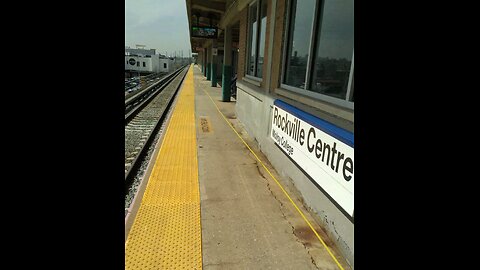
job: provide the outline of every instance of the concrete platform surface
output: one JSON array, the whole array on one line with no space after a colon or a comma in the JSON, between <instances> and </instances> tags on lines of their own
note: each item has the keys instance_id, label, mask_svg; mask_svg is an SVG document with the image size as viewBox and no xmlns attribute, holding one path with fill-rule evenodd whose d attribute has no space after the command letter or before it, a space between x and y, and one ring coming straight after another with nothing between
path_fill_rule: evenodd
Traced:
<instances>
[{"instance_id":1,"label":"concrete platform surface","mask_svg":"<svg viewBox=\"0 0 480 270\"><path fill-rule=\"evenodd\" d=\"M221 102L221 87L211 87L211 82L206 80L198 66L194 66L195 112L197 135L198 161L201 207L202 245L203 269L351 269L307 209L303 205L301 198L289 179L283 179L275 171L250 138L235 115L235 102ZM284 193L222 117L214 103L275 177L282 185L329 248L342 267L338 265Z\"/></svg>"}]
</instances>

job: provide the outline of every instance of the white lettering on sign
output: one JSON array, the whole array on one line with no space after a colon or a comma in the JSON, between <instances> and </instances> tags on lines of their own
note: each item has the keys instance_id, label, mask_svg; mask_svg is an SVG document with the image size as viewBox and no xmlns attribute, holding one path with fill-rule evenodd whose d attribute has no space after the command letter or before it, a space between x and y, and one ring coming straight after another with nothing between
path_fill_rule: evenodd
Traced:
<instances>
[{"instance_id":1,"label":"white lettering on sign","mask_svg":"<svg viewBox=\"0 0 480 270\"><path fill-rule=\"evenodd\" d=\"M354 148L321 130L305 120L297 117L275 105L273 108L271 137L281 150L293 160L339 205L351 216L353 216L354 206Z\"/></svg>"}]
</instances>

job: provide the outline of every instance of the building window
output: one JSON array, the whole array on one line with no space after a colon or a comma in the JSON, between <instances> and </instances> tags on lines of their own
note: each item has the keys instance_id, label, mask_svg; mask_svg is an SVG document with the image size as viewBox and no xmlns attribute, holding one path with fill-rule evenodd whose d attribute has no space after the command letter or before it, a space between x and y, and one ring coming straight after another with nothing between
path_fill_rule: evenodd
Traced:
<instances>
[{"instance_id":1,"label":"building window","mask_svg":"<svg viewBox=\"0 0 480 270\"><path fill-rule=\"evenodd\" d=\"M146 63L144 61L143 63L143 67L146 67Z\"/></svg>"},{"instance_id":2,"label":"building window","mask_svg":"<svg viewBox=\"0 0 480 270\"><path fill-rule=\"evenodd\" d=\"M140 66L140 62L137 62L137 66L139 67Z\"/></svg>"},{"instance_id":3,"label":"building window","mask_svg":"<svg viewBox=\"0 0 480 270\"><path fill-rule=\"evenodd\" d=\"M164 67L166 70L167 66L167 63L164 63Z\"/></svg>"},{"instance_id":4,"label":"building window","mask_svg":"<svg viewBox=\"0 0 480 270\"><path fill-rule=\"evenodd\" d=\"M282 86L288 89L299 91L315 98L326 100L342 106L353 102L353 64L354 50L353 46L354 26L353 0L293 0L290 1L288 33L286 38L285 65L283 71Z\"/></svg>"},{"instance_id":5,"label":"building window","mask_svg":"<svg viewBox=\"0 0 480 270\"><path fill-rule=\"evenodd\" d=\"M248 34L249 32L248 41L247 66L247 74L255 77L262 78L263 67L264 59L264 55L266 30L267 12L267 1L262 0L258 0L249 6L248 14Z\"/></svg>"}]
</instances>

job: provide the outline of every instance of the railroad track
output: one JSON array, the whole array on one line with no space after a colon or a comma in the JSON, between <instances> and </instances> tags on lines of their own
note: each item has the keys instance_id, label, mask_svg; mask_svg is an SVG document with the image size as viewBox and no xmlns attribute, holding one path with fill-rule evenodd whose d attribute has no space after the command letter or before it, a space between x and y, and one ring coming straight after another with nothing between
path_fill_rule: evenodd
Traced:
<instances>
[{"instance_id":1,"label":"railroad track","mask_svg":"<svg viewBox=\"0 0 480 270\"><path fill-rule=\"evenodd\" d=\"M137 92L132 95L126 97L125 102L125 121L127 122L132 119L132 117L136 115L136 113L142 109L158 92L162 90L164 86L171 82L183 69L183 67L163 77L158 81L150 85L144 89Z\"/></svg>"},{"instance_id":2,"label":"railroad track","mask_svg":"<svg viewBox=\"0 0 480 270\"><path fill-rule=\"evenodd\" d=\"M128 90L129 90L138 86L138 85L133 86L133 85L129 87L125 87L125 98L128 98L132 96L137 92L141 91L149 86L154 84L160 79L166 75L168 74L164 72L160 72L158 73L153 73L149 75L148 75L143 78L145 82L143 86L142 84L142 89L129 93L128 94ZM140 80L138 80L134 81L138 84L140 83ZM150 80L153 80L153 82L150 82Z\"/></svg>"},{"instance_id":3,"label":"railroad track","mask_svg":"<svg viewBox=\"0 0 480 270\"><path fill-rule=\"evenodd\" d=\"M137 175L142 162L144 160L150 146L154 139L157 132L161 125L188 70L188 66L179 69L143 91L125 101L126 114L125 115L125 186L126 194L128 194L130 187Z\"/></svg>"}]
</instances>

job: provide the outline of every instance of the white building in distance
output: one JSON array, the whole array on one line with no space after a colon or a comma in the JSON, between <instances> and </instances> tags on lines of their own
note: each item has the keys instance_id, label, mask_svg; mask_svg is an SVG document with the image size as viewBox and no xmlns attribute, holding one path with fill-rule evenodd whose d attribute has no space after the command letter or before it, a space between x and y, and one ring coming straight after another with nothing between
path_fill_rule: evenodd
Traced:
<instances>
[{"instance_id":1,"label":"white building in distance","mask_svg":"<svg viewBox=\"0 0 480 270\"><path fill-rule=\"evenodd\" d=\"M149 73L156 72L154 73L164 72L168 73L174 70L173 60L159 54L155 54L155 49L133 49L126 46L125 49L125 71L144 73Z\"/></svg>"}]
</instances>

